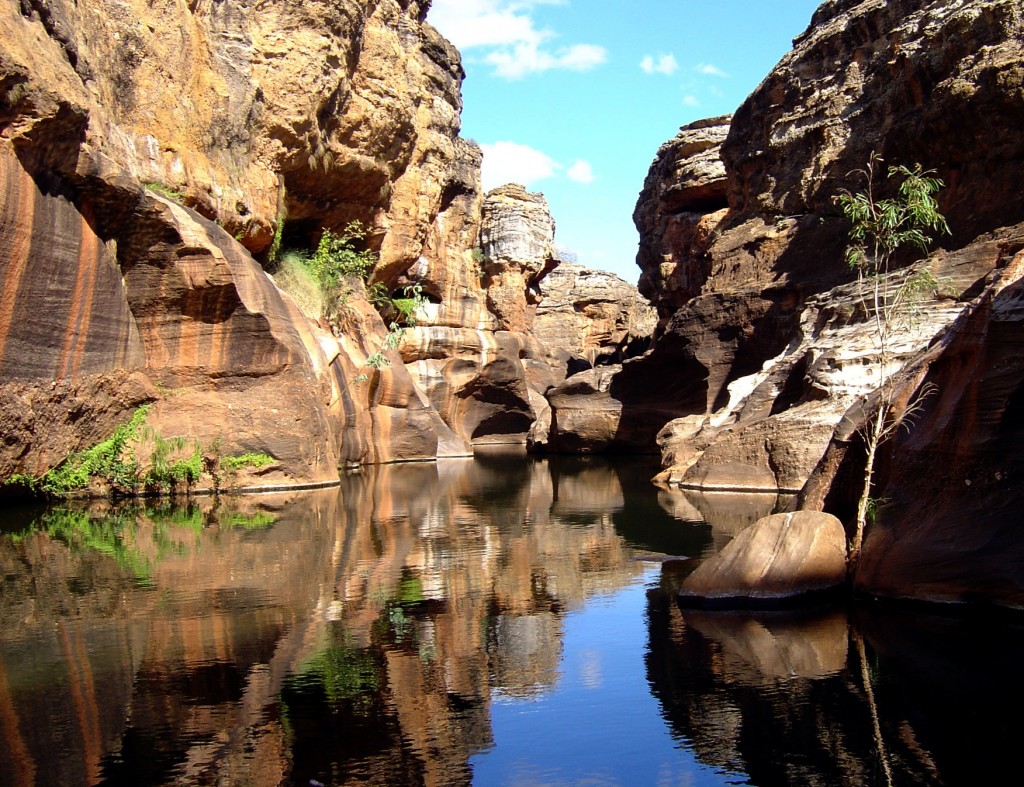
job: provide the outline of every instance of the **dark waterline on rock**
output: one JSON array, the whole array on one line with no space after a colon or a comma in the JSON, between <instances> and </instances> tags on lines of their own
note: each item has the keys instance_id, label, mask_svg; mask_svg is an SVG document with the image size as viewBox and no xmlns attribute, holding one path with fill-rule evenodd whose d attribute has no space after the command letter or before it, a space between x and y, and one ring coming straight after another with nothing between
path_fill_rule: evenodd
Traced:
<instances>
[{"instance_id":1,"label":"dark waterline on rock","mask_svg":"<svg viewBox=\"0 0 1024 787\"><path fill-rule=\"evenodd\" d=\"M648 483L656 468L642 459L540 458L489 450L473 460L372 468L344 479L340 489L208 499L181 508L146 500L130 507L90 506L9 510L0 524L0 784L547 784L844 785L1009 783L1016 780L1015 744L1022 734L1024 626L1017 622L872 605L779 612L724 613L680 609L674 591L697 559L721 549L743 526L783 505L774 495L707 495L660 491Z\"/></svg>"}]
</instances>

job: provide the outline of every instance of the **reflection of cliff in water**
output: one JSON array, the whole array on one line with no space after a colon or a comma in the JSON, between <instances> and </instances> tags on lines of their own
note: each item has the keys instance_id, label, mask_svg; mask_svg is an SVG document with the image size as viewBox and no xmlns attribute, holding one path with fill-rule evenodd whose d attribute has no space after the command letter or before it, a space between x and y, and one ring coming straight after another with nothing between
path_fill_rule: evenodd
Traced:
<instances>
[{"instance_id":1,"label":"reflection of cliff in water","mask_svg":"<svg viewBox=\"0 0 1024 787\"><path fill-rule=\"evenodd\" d=\"M749 782L764 787L799 785L832 785L1005 784L1019 781L1016 748L1024 730L1019 711L1024 694L1020 665L1024 653L1024 626L874 607L854 610L851 624L844 609L778 613L742 613L681 611L671 594L652 590L649 595L650 638L647 659L648 678L674 735L688 743L705 764L749 775Z\"/></svg>"},{"instance_id":2,"label":"reflection of cliff in water","mask_svg":"<svg viewBox=\"0 0 1024 787\"><path fill-rule=\"evenodd\" d=\"M38 518L34 527L0 537L0 719L5 765L0 771L0 784L207 783L239 783L257 773L261 783L419 784L469 780L468 758L490 745L489 706L492 695L525 696L544 691L556 680L564 615L596 592L616 590L642 571L614 524L626 497L612 469L590 466L587 479L542 463L493 455L479 460L378 467L346 479L339 490L201 501L183 509L59 509Z\"/></svg>"}]
</instances>

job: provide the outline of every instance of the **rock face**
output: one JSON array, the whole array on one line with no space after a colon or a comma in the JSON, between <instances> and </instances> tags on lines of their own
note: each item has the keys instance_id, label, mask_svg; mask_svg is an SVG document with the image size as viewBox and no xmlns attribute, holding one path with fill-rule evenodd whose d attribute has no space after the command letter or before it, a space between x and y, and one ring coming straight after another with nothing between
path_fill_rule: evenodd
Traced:
<instances>
[{"instance_id":1,"label":"rock face","mask_svg":"<svg viewBox=\"0 0 1024 787\"><path fill-rule=\"evenodd\" d=\"M540 297L533 323L532 334L542 345L564 347L593 366L621 362L642 352L655 327L656 315L649 303L640 295L635 287L610 273L591 270L581 265L562 262L540 283Z\"/></svg>"},{"instance_id":2,"label":"rock face","mask_svg":"<svg viewBox=\"0 0 1024 787\"><path fill-rule=\"evenodd\" d=\"M1018 413L1024 378L1020 357L1021 302L1024 295L1024 224L1017 225L993 252L998 269L987 287L965 310L935 345L908 367L902 382L907 396L925 387L934 392L924 400L911 431L900 433L885 449L874 494L884 502L867 534L855 581L862 590L880 595L944 602L981 601L1024 609L1024 573L1021 568L1024 551L1018 528L1024 465L1021 454L1021 420ZM857 433L847 429L838 431L822 463L804 491L802 504L847 513L856 501L852 493L863 462Z\"/></svg>"},{"instance_id":3,"label":"rock face","mask_svg":"<svg viewBox=\"0 0 1024 787\"><path fill-rule=\"evenodd\" d=\"M458 138L461 68L457 52L423 21L426 5L415 2L278 3L255 12L255 3L3 1L0 5L0 80L5 96L0 118L0 178L5 186L0 223L0 475L44 472L68 453L98 442L142 404L151 404L148 427L167 437L181 435L226 453L265 452L275 460L252 484L266 486L336 481L339 464L421 458L467 451L417 388L394 352L390 368L368 369L364 363L382 347L387 328L356 292L335 335L308 321L249 255L267 249L276 231L286 245L309 246L320 230L360 219L369 229L368 244L381 254L373 278L392 287L425 252L438 257L476 231L472 210L480 153Z\"/></svg>"},{"instance_id":4,"label":"rock face","mask_svg":"<svg viewBox=\"0 0 1024 787\"><path fill-rule=\"evenodd\" d=\"M528 444L532 449L574 453L591 453L614 450L640 442L631 431L632 417L630 411L624 414L622 397L613 386L621 376L622 364L646 350L657 315L634 287L610 274L588 270L578 265L562 263L542 284L542 301L538 303L533 334L544 348L560 347L569 354L568 368L570 377L544 391L550 410L542 410L531 432Z\"/></svg>"},{"instance_id":5,"label":"rock face","mask_svg":"<svg viewBox=\"0 0 1024 787\"><path fill-rule=\"evenodd\" d=\"M658 415L668 424L657 439L668 467L663 481L712 489L801 489L827 448L834 428L848 408L875 385L870 376L879 358L852 275L843 258L847 227L832 200L844 187L856 192L865 185L848 173L865 165L874 150L889 163L933 167L947 185L939 200L953 233L927 264L943 280L937 298L922 306L923 319L903 329L896 341L897 368L942 334L983 286L984 278L997 264L1010 226L1024 218L1021 191L1010 184L1021 176L1024 73L1023 20L1019 3L995 0L984 2L827 2L791 51L734 114L725 135L723 117L690 125L658 152L634 215L641 237L642 286L653 293L661 319L656 344L648 356L628 363L608 388L636 392L622 399L622 411L642 414L649 428L632 431L642 440L651 440ZM713 160L719 141L721 170Z\"/></svg>"},{"instance_id":6,"label":"rock face","mask_svg":"<svg viewBox=\"0 0 1024 787\"><path fill-rule=\"evenodd\" d=\"M726 198L726 171L720 155L721 147L728 133L731 116L696 121L681 128L679 134L660 148L646 178L634 214L634 221L641 234L637 263L642 271L638 288L658 309L659 316L667 318L700 292L710 273L710 260L706 252L711 231L719 222L728 206Z\"/></svg>"},{"instance_id":7,"label":"rock face","mask_svg":"<svg viewBox=\"0 0 1024 787\"><path fill-rule=\"evenodd\" d=\"M489 308L497 316L500 329L523 333L531 327L532 319L527 313L527 293L534 295L529 299L536 304L535 294L540 281L559 261L554 244L555 225L543 195L530 193L517 184L509 184L488 192L482 207L480 240Z\"/></svg>"},{"instance_id":8,"label":"rock face","mask_svg":"<svg viewBox=\"0 0 1024 787\"><path fill-rule=\"evenodd\" d=\"M479 152L476 148L475 171L438 222L447 224L447 234L456 238L434 262L423 257L407 274L409 279L422 282L431 302L403 338L400 350L409 372L443 418L468 443L524 443L532 424L548 408L541 393L566 377L569 353L559 346L545 347L531 335L538 282L557 262L554 245L554 223L543 195L529 193L514 183L495 189L482 198L479 192ZM455 223L448 217L455 212Z\"/></svg>"}]
</instances>

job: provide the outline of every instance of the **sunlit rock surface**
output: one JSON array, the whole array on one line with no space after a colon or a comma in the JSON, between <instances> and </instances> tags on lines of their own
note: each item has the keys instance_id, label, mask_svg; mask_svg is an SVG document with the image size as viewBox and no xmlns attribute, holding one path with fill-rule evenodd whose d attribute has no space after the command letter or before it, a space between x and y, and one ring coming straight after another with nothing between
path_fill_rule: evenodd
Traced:
<instances>
[{"instance_id":1,"label":"sunlit rock surface","mask_svg":"<svg viewBox=\"0 0 1024 787\"><path fill-rule=\"evenodd\" d=\"M699 294L710 273L710 260L707 253L713 230L726 213L726 174L720 151L729 129L730 116L695 121L681 128L676 137L661 146L647 175L633 218L640 234L637 263L642 272L639 282L640 291L655 304L661 317L668 318L689 300Z\"/></svg>"},{"instance_id":2,"label":"sunlit rock surface","mask_svg":"<svg viewBox=\"0 0 1024 787\"><path fill-rule=\"evenodd\" d=\"M158 183L182 193L185 203L219 222L253 252L267 249L277 224L285 214L295 236L359 219L370 226L386 269L406 267L419 256L425 233L437 213L457 143L462 72L458 52L424 21L426 4L418 2L283 2L264 7L249 0L235 3L124 2L46 0L4 1L0 16L7 74L27 88L13 109L18 112L64 103L64 116L78 115L91 149L102 152L137 181ZM57 140L51 123L46 159L73 152L79 139Z\"/></svg>"},{"instance_id":3,"label":"sunlit rock surface","mask_svg":"<svg viewBox=\"0 0 1024 787\"><path fill-rule=\"evenodd\" d=\"M148 425L166 438L181 436L228 454L262 452L276 460L252 483L267 486L335 481L339 464L434 457L468 450L417 389L395 352L379 372L365 365L382 348L387 327L355 292L334 335L304 317L249 255L266 251L276 230L285 245L309 248L323 229L361 220L380 259L373 277L393 287L423 254L461 245L460 210L476 219L471 194L478 177L479 149L458 139L461 72L458 53L425 22L421 3L279 3L255 13L242 4L4 2L0 4L0 79L12 91L1 119L0 168L5 186L0 227L0 369L3 473L43 473L69 452L99 442L139 404L152 404Z\"/></svg>"},{"instance_id":4,"label":"sunlit rock surface","mask_svg":"<svg viewBox=\"0 0 1024 787\"><path fill-rule=\"evenodd\" d=\"M537 304L532 331L535 338L545 346L563 347L592 366L609 363L618 363L643 351L655 325L655 312L634 286L607 272L589 269L579 264L562 262L540 282L540 299Z\"/></svg>"},{"instance_id":5,"label":"sunlit rock surface","mask_svg":"<svg viewBox=\"0 0 1024 787\"><path fill-rule=\"evenodd\" d=\"M843 584L846 578L846 536L841 522L833 515L817 512L799 511L771 515L758 521L741 532L720 552L703 562L683 583L680 596L683 603L712 603L732 605L759 602L776 602L834 588Z\"/></svg>"},{"instance_id":6,"label":"sunlit rock surface","mask_svg":"<svg viewBox=\"0 0 1024 787\"><path fill-rule=\"evenodd\" d=\"M532 326L532 309L528 310L528 304L536 304L540 281L558 262L558 254L554 246L555 224L542 194L528 192L519 184L508 184L488 192L482 206L480 244L489 308L498 317L500 329L523 333Z\"/></svg>"}]
</instances>

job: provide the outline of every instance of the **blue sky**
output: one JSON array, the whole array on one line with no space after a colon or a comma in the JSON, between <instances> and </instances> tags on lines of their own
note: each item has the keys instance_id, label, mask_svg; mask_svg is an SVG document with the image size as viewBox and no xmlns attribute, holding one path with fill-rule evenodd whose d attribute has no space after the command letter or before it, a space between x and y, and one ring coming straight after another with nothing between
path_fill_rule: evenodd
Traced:
<instances>
[{"instance_id":1,"label":"blue sky","mask_svg":"<svg viewBox=\"0 0 1024 787\"><path fill-rule=\"evenodd\" d=\"M434 0L428 19L461 50L467 75L464 85L463 136L477 140L484 147L484 186L488 189L512 180L545 194L555 219L557 245L577 253L580 263L613 272L635 284L640 271L635 264L637 238L631 215L645 176L659 146L676 134L681 124L732 112L791 47L792 39L804 31L819 0L441 0Z\"/></svg>"}]
</instances>

